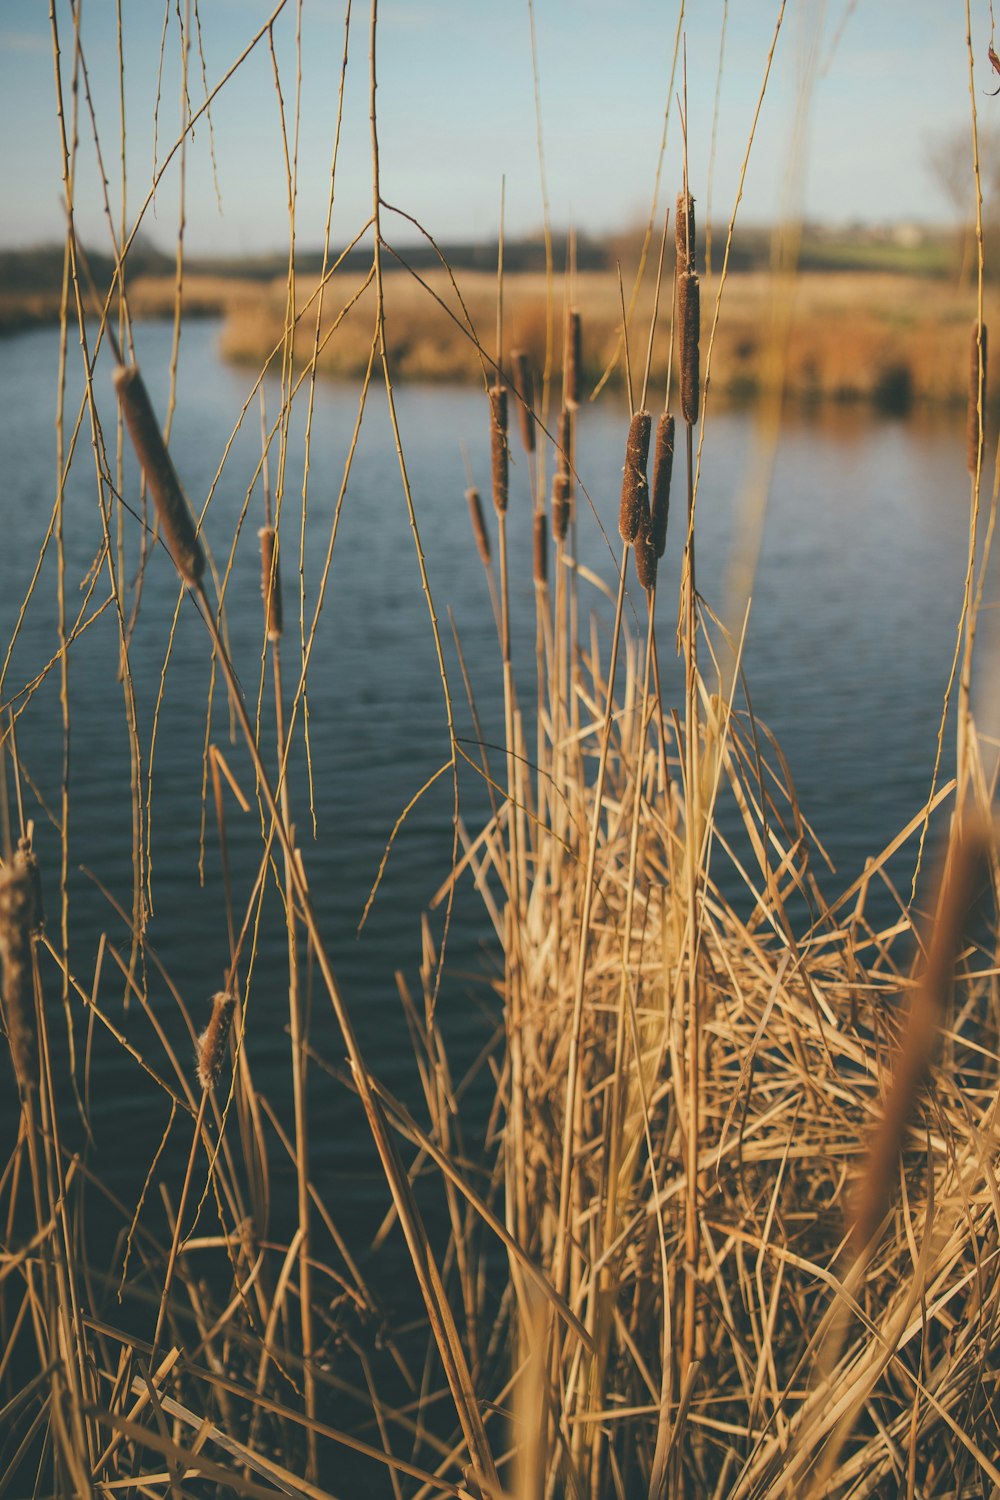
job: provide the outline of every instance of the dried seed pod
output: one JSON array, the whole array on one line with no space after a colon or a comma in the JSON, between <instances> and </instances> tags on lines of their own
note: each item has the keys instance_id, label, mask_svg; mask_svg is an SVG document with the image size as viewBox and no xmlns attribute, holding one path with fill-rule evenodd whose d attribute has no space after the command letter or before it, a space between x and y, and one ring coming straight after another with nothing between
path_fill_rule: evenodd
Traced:
<instances>
[{"instance_id":1,"label":"dried seed pod","mask_svg":"<svg viewBox=\"0 0 1000 1500\"><path fill-rule=\"evenodd\" d=\"M526 453L532 454L535 450L534 383L531 369L526 352L518 349L512 356L518 401L518 415L522 444Z\"/></svg>"},{"instance_id":2,"label":"dried seed pod","mask_svg":"<svg viewBox=\"0 0 1000 1500\"><path fill-rule=\"evenodd\" d=\"M489 537L486 527L480 494L477 488L471 487L466 490L466 497L469 507L473 531L478 551L484 566L489 568L491 559L491 554Z\"/></svg>"},{"instance_id":3,"label":"dried seed pod","mask_svg":"<svg viewBox=\"0 0 1000 1500\"><path fill-rule=\"evenodd\" d=\"M205 556L194 523L138 367L131 365L117 367L114 377L116 392L134 447L156 507L163 536L179 573L189 587L196 585L204 574Z\"/></svg>"},{"instance_id":4,"label":"dried seed pod","mask_svg":"<svg viewBox=\"0 0 1000 1500\"><path fill-rule=\"evenodd\" d=\"M635 560L636 572L640 586L648 591L655 586L657 574L657 554L652 535L650 509L648 496L644 495L641 505L638 527L633 547Z\"/></svg>"},{"instance_id":5,"label":"dried seed pod","mask_svg":"<svg viewBox=\"0 0 1000 1500\"><path fill-rule=\"evenodd\" d=\"M697 422L700 397L700 289L697 276L691 272L678 278L678 320L680 335L681 408L684 421L689 424Z\"/></svg>"},{"instance_id":6,"label":"dried seed pod","mask_svg":"<svg viewBox=\"0 0 1000 1500\"><path fill-rule=\"evenodd\" d=\"M565 405L573 411L579 406L580 398L582 352L581 317L579 311L573 307L568 314L566 328L566 338L564 360L564 393Z\"/></svg>"},{"instance_id":7,"label":"dried seed pod","mask_svg":"<svg viewBox=\"0 0 1000 1500\"><path fill-rule=\"evenodd\" d=\"M261 548L262 584L262 594L264 601L267 638L272 641L278 641L282 635L283 625L282 599L278 561L278 543L275 529L271 526L263 526L258 532Z\"/></svg>"},{"instance_id":8,"label":"dried seed pod","mask_svg":"<svg viewBox=\"0 0 1000 1500\"><path fill-rule=\"evenodd\" d=\"M552 501L552 526L554 538L560 542L565 540L571 512L569 478L564 472L557 470L553 478Z\"/></svg>"},{"instance_id":9,"label":"dried seed pod","mask_svg":"<svg viewBox=\"0 0 1000 1500\"><path fill-rule=\"evenodd\" d=\"M230 991L217 992L213 998L211 1016L208 1024L197 1040L197 1072L202 1088L207 1091L215 1088L221 1076L232 1023L235 1001L234 995Z\"/></svg>"},{"instance_id":10,"label":"dried seed pod","mask_svg":"<svg viewBox=\"0 0 1000 1500\"><path fill-rule=\"evenodd\" d=\"M0 958L3 970L2 988L4 1019L16 1075L22 1095L35 1086L37 1081L31 948L32 933L38 929L39 914L36 910L37 862L23 839L17 853L0 872Z\"/></svg>"},{"instance_id":11,"label":"dried seed pod","mask_svg":"<svg viewBox=\"0 0 1000 1500\"><path fill-rule=\"evenodd\" d=\"M650 534L657 558L662 557L665 549L669 509L669 500L675 440L675 418L664 410L658 419L655 444L651 499L651 519Z\"/></svg>"},{"instance_id":12,"label":"dried seed pod","mask_svg":"<svg viewBox=\"0 0 1000 1500\"><path fill-rule=\"evenodd\" d=\"M651 424L649 411L639 411L634 414L630 426L627 440L620 508L619 531L624 542L631 543L635 540L643 504L648 508L648 488L646 471Z\"/></svg>"},{"instance_id":13,"label":"dried seed pod","mask_svg":"<svg viewBox=\"0 0 1000 1500\"><path fill-rule=\"evenodd\" d=\"M548 532L547 515L543 509L535 512L534 521L534 580L537 586L547 584L548 572Z\"/></svg>"},{"instance_id":14,"label":"dried seed pod","mask_svg":"<svg viewBox=\"0 0 1000 1500\"><path fill-rule=\"evenodd\" d=\"M491 417L491 457L493 502L498 515L506 512L508 503L508 456L507 436L508 422L506 389L498 382L490 391Z\"/></svg>"},{"instance_id":15,"label":"dried seed pod","mask_svg":"<svg viewBox=\"0 0 1000 1500\"><path fill-rule=\"evenodd\" d=\"M694 199L690 194L682 191L677 198L675 228L678 278L695 272L696 267L695 252L695 224Z\"/></svg>"},{"instance_id":16,"label":"dried seed pod","mask_svg":"<svg viewBox=\"0 0 1000 1500\"><path fill-rule=\"evenodd\" d=\"M981 460L980 408L983 414L983 435L985 431L987 347L987 329L985 323L981 328L982 360L980 367L980 324L974 323L972 330L967 431L967 463L970 474L975 475Z\"/></svg>"}]
</instances>

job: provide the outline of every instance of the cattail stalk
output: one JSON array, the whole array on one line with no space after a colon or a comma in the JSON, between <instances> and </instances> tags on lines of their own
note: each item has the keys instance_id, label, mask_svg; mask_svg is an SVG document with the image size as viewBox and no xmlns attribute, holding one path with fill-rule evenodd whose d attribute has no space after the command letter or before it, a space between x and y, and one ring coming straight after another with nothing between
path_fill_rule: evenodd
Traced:
<instances>
[{"instance_id":1,"label":"cattail stalk","mask_svg":"<svg viewBox=\"0 0 1000 1500\"><path fill-rule=\"evenodd\" d=\"M982 443L985 431L987 352L987 327L976 322L972 329L967 430L967 463L970 474L975 475L980 465L982 454ZM982 412L982 427L979 421ZM980 357L980 336L981 340L981 362Z\"/></svg>"},{"instance_id":2,"label":"cattail stalk","mask_svg":"<svg viewBox=\"0 0 1000 1500\"><path fill-rule=\"evenodd\" d=\"M687 274L694 274L696 269L695 250L695 225L694 198L688 193L683 191L677 195L675 226L678 277Z\"/></svg>"},{"instance_id":3,"label":"cattail stalk","mask_svg":"<svg viewBox=\"0 0 1000 1500\"><path fill-rule=\"evenodd\" d=\"M665 548L669 510L669 503L675 440L675 418L665 411L658 418L654 457L651 499L651 521L650 534L657 558L662 558Z\"/></svg>"},{"instance_id":4,"label":"cattail stalk","mask_svg":"<svg viewBox=\"0 0 1000 1500\"><path fill-rule=\"evenodd\" d=\"M156 507L163 536L182 579L190 588L199 582L205 571L205 556L192 515L184 495L138 367L121 365L115 370L114 381L118 398L134 447Z\"/></svg>"},{"instance_id":5,"label":"cattail stalk","mask_svg":"<svg viewBox=\"0 0 1000 1500\"><path fill-rule=\"evenodd\" d=\"M648 487L646 472L651 424L649 411L638 411L632 418L628 435L620 505L619 528L622 540L628 544L635 540L644 503L648 512Z\"/></svg>"},{"instance_id":6,"label":"cattail stalk","mask_svg":"<svg viewBox=\"0 0 1000 1500\"><path fill-rule=\"evenodd\" d=\"M553 535L556 541L563 542L566 536L570 517L569 476L558 469L553 477L552 502L552 523Z\"/></svg>"},{"instance_id":7,"label":"cattail stalk","mask_svg":"<svg viewBox=\"0 0 1000 1500\"><path fill-rule=\"evenodd\" d=\"M493 503L498 516L506 513L508 502L508 466L509 460L507 440L508 416L507 391L498 381L490 392L491 414L491 462Z\"/></svg>"},{"instance_id":8,"label":"cattail stalk","mask_svg":"<svg viewBox=\"0 0 1000 1500\"><path fill-rule=\"evenodd\" d=\"M264 606L267 639L273 642L279 640L283 632L283 617L280 575L278 564L278 542L274 526L263 526L258 533L260 541L262 576L262 594Z\"/></svg>"}]
</instances>

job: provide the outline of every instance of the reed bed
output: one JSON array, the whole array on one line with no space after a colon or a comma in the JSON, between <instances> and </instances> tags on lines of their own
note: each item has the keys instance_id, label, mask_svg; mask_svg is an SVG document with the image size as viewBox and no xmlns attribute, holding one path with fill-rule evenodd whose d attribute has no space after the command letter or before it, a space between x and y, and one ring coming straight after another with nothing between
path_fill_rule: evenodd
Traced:
<instances>
[{"instance_id":1,"label":"reed bed","mask_svg":"<svg viewBox=\"0 0 1000 1500\"><path fill-rule=\"evenodd\" d=\"M376 114L374 6L370 30L374 236L364 399L378 361L446 708L450 756L429 783L452 783L454 855L427 914L413 915L420 956L396 981L414 1060L414 1097L398 1098L370 1063L319 917L293 749L308 738L306 682L316 631L281 571L294 543L286 520L294 401L307 402L304 490L317 355L344 325L290 276L275 357L282 397L245 494L261 487L259 652L237 662L225 612L231 571L183 489L184 456L168 441L129 349L127 296L107 354L91 348L82 292L76 309L99 472L101 524L134 763L135 885L132 911L107 892L126 942L100 935L92 974L68 945L68 787L62 789L62 871L38 869L32 782L17 737L35 685L4 692L0 961L14 1128L0 1176L0 1492L26 1496L385 1495L476 1500L630 1497L965 1496L1000 1487L996 1333L1000 1302L998 882L990 742L976 734L968 669L982 589L977 525L988 401L982 305L970 353L964 320L955 341L969 391L970 565L959 642L959 753L899 835L833 900L816 877L822 856L778 745L754 715L742 671L743 636L725 629L698 591L696 565L698 474L717 349L686 186L676 216L675 299L650 297L621 331L631 410L622 422L620 531L603 580L576 557L583 504L614 534L613 498L593 496L576 462L591 338L585 281L568 272L560 341L552 282L543 347L512 343L498 275L495 343L455 290L455 309L484 387L474 464L491 478L493 516L469 476L470 566L482 565L496 629L504 732L499 754L480 730L484 688L458 657L473 736L462 736L393 402L394 348L387 333ZM171 567L227 700L235 744L205 743L205 805L213 820L229 953L222 985L185 995L151 937L145 897L149 857L121 545L111 539L107 481L113 393L166 549L139 552L138 567ZM87 1131L91 1044L101 1031L135 1063L145 1106L170 1115L136 1202L108 1188ZM374 1247L394 1246L389 1277L351 1241L345 1209L314 1173L316 1097L349 1092L385 1205ZM492 942L479 1055L448 1049L447 945L464 885L476 889ZM288 1027L265 1044L287 1056L289 1109L258 1086L250 1060L253 962L265 942L282 954ZM947 823L938 876L898 887L898 860ZM229 799L261 825L249 864L231 861ZM521 581L534 601L534 654L519 655L510 617ZM670 548L682 562L680 597L657 600ZM531 512L530 545L513 544L515 506ZM888 925L868 916L876 888L892 897ZM470 787L484 817L469 827L461 801ZM82 1066L75 1059L73 1017L87 1036ZM640 387L628 345L648 350ZM60 657L72 639L63 609Z\"/></svg>"}]
</instances>

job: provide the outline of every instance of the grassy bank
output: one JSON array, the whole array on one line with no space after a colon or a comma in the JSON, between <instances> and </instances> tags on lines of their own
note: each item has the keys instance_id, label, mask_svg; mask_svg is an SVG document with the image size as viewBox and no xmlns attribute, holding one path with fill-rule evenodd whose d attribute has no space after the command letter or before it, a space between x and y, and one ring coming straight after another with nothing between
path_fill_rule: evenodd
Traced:
<instances>
[{"instance_id":1,"label":"grassy bank","mask_svg":"<svg viewBox=\"0 0 1000 1500\"><path fill-rule=\"evenodd\" d=\"M766 272L736 273L726 281L712 364L712 385L721 394L743 396L783 384L789 392L807 399L864 400L899 410L916 403L963 403L967 394L969 329L977 307L973 290L961 295L948 282L875 272L804 273L785 291ZM470 324L480 339L491 340L496 298L495 276L466 272L457 278L464 309L444 271L421 274L433 297L407 273L393 270L385 278L388 345L399 377L414 380L482 380L484 365L469 334ZM325 291L319 369L343 379L363 375L370 355L373 291L367 288L334 329L344 304L358 291L358 281L337 273ZM266 288L236 291L227 303L221 348L229 359L259 366L284 342L285 280ZM620 290L613 274L580 273L575 297L584 312L584 377L591 390L615 360L617 383L622 384ZM537 371L543 369L547 320L545 278L534 273L509 276L505 291L505 345L526 349ZM300 364L311 358L316 334L315 287L300 284L295 349ZM654 299L650 274L630 316L634 364L642 357ZM712 327L718 278L703 287L701 315L705 341ZM664 363L671 328L664 318L655 339L654 356ZM561 309L565 301L564 278L555 278L554 307Z\"/></svg>"}]
</instances>

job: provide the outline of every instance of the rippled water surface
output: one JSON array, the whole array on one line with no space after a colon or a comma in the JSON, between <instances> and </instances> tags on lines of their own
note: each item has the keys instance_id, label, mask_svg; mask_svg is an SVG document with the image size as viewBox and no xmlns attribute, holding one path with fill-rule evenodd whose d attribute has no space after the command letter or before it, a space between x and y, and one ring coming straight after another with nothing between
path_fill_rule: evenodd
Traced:
<instances>
[{"instance_id":1,"label":"rippled water surface","mask_svg":"<svg viewBox=\"0 0 1000 1500\"><path fill-rule=\"evenodd\" d=\"M829 895L850 881L925 800L958 619L967 545L968 489L960 418L882 420L862 411L827 408L788 418L780 436L756 574L745 661L755 712L778 734L807 814L838 870L820 875ZM321 921L372 1066L393 1088L412 1089L412 1055L397 996L395 970L415 985L421 950L420 915L447 873L451 855L451 786L443 777L407 818L363 936L355 933L389 833L405 804L448 756L443 690L383 394L371 393L338 529L309 678L309 751L317 835L313 838L301 716L291 772L292 804ZM259 860L260 819L247 758L231 737L220 683L206 728L211 662L206 636L161 547L147 568L130 650L144 783L152 766L149 994L178 1048L187 1048L159 963L200 1024L229 954L223 890L210 797L200 884L203 752L210 734L251 803L249 815L225 797L236 906L241 912ZM73 978L89 992L105 933L99 993L108 1017L149 1057L163 1055L121 975L131 958L128 930L114 903L131 912L133 825L129 744L113 607L105 608L69 650L69 887ZM487 424L481 391L416 387L396 393L407 468L462 734L472 735L450 623L458 629L487 740L501 738L500 667L489 599L468 526L462 447L485 494L488 490ZM56 486L54 435L58 337L45 329L0 342L4 485L0 497L0 640L9 644L51 515ZM311 621L359 401L356 388L324 383L316 387L306 519L302 508L304 401L298 401L287 442L281 522L286 615L285 672L290 690L297 678L300 536L305 620ZM57 652L55 543L50 544L14 646L1 697L24 707L16 725L26 814L35 818L48 895L50 932L58 933L58 818L64 746L57 671L50 671L28 702L16 696ZM247 498L260 452L259 410L253 401L217 483L204 526L221 576L238 531L225 593L232 653L249 700L257 702L263 649L257 541L263 502L259 481ZM143 1174L166 1121L134 1059L74 1002L77 1048L91 1048L89 1107L103 1174L127 1194ZM216 358L217 328L206 322L184 329L171 449L193 503L204 503L253 382ZM756 465L753 413L721 411L708 419L698 507L699 587L710 604L724 612L731 559L752 554L742 498ZM616 519L626 417L620 405L608 400L580 413L577 464L598 515L581 503L580 554L587 566L611 577ZM248 1044L258 1087L288 1114L284 924L270 896L248 987ZM354 1106L341 1087L314 1074L314 1172L364 1232L379 1215ZM106 569L86 598L103 540L89 421L83 417L69 479L64 517L68 616L88 618L108 594ZM457 905L443 1000L454 1045L470 1057L483 1036L483 990L473 982L495 959L474 892ZM518 461L512 477L511 528L515 645L529 698L535 634L526 468ZM666 699L680 704L673 617L682 533L676 496L658 617ZM150 324L137 330L138 353L159 412L165 411L171 330ZM343 1057L327 1002L316 989L312 1037L325 1058ZM120 545L131 606L140 532L137 519L123 512ZM103 354L95 375L109 445L116 434L109 363ZM65 433L70 440L80 401L79 354L72 348ZM463 815L474 828L485 804L472 772L463 776ZM123 493L138 505L137 471L126 456ZM273 746L270 676L263 702L264 743ZM118 511L106 512L116 567L119 555ZM629 616L645 623L645 601L634 596ZM609 614L601 595L585 589L585 603ZM267 384L268 411L277 413L279 391ZM170 666L163 669L176 610Z\"/></svg>"}]
</instances>

